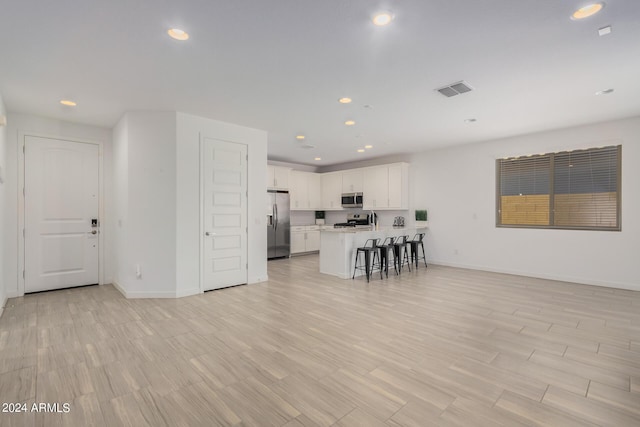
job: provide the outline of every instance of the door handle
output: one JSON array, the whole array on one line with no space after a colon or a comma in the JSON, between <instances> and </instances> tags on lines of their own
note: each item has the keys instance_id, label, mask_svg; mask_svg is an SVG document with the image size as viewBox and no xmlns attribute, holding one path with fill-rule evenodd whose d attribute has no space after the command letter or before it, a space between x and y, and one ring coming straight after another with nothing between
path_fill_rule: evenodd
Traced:
<instances>
[{"instance_id":1,"label":"door handle","mask_svg":"<svg viewBox=\"0 0 640 427\"><path fill-rule=\"evenodd\" d=\"M93 230L89 232L87 232L87 234L91 234L94 235L98 233L98 232L97 230Z\"/></svg>"},{"instance_id":2,"label":"door handle","mask_svg":"<svg viewBox=\"0 0 640 427\"><path fill-rule=\"evenodd\" d=\"M212 236L216 235L216 233L207 231L206 233L205 231L205 236Z\"/></svg>"},{"instance_id":3,"label":"door handle","mask_svg":"<svg viewBox=\"0 0 640 427\"><path fill-rule=\"evenodd\" d=\"M274 228L276 228L277 230L278 220L278 213L277 204L274 204L274 211L275 217Z\"/></svg>"}]
</instances>

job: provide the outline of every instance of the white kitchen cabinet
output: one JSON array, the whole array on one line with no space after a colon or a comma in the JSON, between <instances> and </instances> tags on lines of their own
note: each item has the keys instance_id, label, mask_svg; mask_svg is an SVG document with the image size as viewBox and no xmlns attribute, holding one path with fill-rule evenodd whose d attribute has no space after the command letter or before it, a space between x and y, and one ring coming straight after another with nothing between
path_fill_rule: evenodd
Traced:
<instances>
[{"instance_id":1,"label":"white kitchen cabinet","mask_svg":"<svg viewBox=\"0 0 640 427\"><path fill-rule=\"evenodd\" d=\"M306 233L303 227L291 227L290 234L291 238L290 239L290 250L291 254L302 253L306 251L305 247L306 237ZM303 229L300 231L297 229Z\"/></svg>"},{"instance_id":2,"label":"white kitchen cabinet","mask_svg":"<svg viewBox=\"0 0 640 427\"><path fill-rule=\"evenodd\" d=\"M323 210L342 210L341 200L342 188L342 172L335 172L333 173L328 173L322 174L321 178L322 200L321 205Z\"/></svg>"},{"instance_id":3,"label":"white kitchen cabinet","mask_svg":"<svg viewBox=\"0 0 640 427\"><path fill-rule=\"evenodd\" d=\"M321 209L321 182L319 174L309 172L297 171L291 171L290 178L290 204L291 210L316 210Z\"/></svg>"},{"instance_id":4,"label":"white kitchen cabinet","mask_svg":"<svg viewBox=\"0 0 640 427\"><path fill-rule=\"evenodd\" d=\"M267 165L267 189L289 190L289 180L290 168L275 166L271 165Z\"/></svg>"},{"instance_id":5,"label":"white kitchen cabinet","mask_svg":"<svg viewBox=\"0 0 640 427\"><path fill-rule=\"evenodd\" d=\"M308 175L307 187L308 197L309 209L314 210L318 210L322 209L322 193L321 178L320 174L312 173Z\"/></svg>"},{"instance_id":6,"label":"white kitchen cabinet","mask_svg":"<svg viewBox=\"0 0 640 427\"><path fill-rule=\"evenodd\" d=\"M389 191L388 204L388 208L393 209L408 209L408 165L398 164L394 164L388 166L388 185Z\"/></svg>"},{"instance_id":7,"label":"white kitchen cabinet","mask_svg":"<svg viewBox=\"0 0 640 427\"><path fill-rule=\"evenodd\" d=\"M320 230L318 229L316 230L311 230L306 232L307 239L305 244L305 248L307 252L315 251L319 251L320 247Z\"/></svg>"},{"instance_id":8,"label":"white kitchen cabinet","mask_svg":"<svg viewBox=\"0 0 640 427\"><path fill-rule=\"evenodd\" d=\"M291 254L295 254L319 251L320 245L320 228L316 225L309 226L291 226Z\"/></svg>"},{"instance_id":9,"label":"white kitchen cabinet","mask_svg":"<svg viewBox=\"0 0 640 427\"><path fill-rule=\"evenodd\" d=\"M379 166L365 169L364 174L363 209L372 209L389 208L389 190L388 167L384 166Z\"/></svg>"},{"instance_id":10,"label":"white kitchen cabinet","mask_svg":"<svg viewBox=\"0 0 640 427\"><path fill-rule=\"evenodd\" d=\"M342 176L342 192L345 193L359 192L363 192L364 173L362 169L355 169L351 170L347 170L343 171Z\"/></svg>"},{"instance_id":11,"label":"white kitchen cabinet","mask_svg":"<svg viewBox=\"0 0 640 427\"><path fill-rule=\"evenodd\" d=\"M376 210L404 210L408 209L408 163L398 163L367 168L364 171L363 209Z\"/></svg>"}]
</instances>

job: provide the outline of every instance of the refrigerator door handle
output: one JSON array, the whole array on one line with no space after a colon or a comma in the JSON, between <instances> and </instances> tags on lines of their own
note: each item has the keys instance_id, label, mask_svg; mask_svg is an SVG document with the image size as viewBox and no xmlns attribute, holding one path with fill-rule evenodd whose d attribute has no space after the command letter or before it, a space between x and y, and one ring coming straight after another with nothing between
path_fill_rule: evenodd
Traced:
<instances>
[{"instance_id":1,"label":"refrigerator door handle","mask_svg":"<svg viewBox=\"0 0 640 427\"><path fill-rule=\"evenodd\" d=\"M273 206L275 219L274 224L274 228L277 229L278 219L278 215L277 204L274 204Z\"/></svg>"}]
</instances>

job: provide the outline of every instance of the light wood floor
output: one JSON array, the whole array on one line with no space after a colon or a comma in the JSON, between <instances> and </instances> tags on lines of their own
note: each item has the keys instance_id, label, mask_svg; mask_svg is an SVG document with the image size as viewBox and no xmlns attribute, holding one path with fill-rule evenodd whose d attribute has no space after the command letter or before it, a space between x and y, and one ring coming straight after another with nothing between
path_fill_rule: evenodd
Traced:
<instances>
[{"instance_id":1,"label":"light wood floor","mask_svg":"<svg viewBox=\"0 0 640 427\"><path fill-rule=\"evenodd\" d=\"M368 426L592 426L640 426L640 293L434 266L384 280L341 280L318 274L317 255L269 262L269 283L233 288L176 300L126 300L111 285L37 294L10 300L0 322L0 402L71 403L68 414L0 414L0 425L138 426Z\"/></svg>"}]
</instances>

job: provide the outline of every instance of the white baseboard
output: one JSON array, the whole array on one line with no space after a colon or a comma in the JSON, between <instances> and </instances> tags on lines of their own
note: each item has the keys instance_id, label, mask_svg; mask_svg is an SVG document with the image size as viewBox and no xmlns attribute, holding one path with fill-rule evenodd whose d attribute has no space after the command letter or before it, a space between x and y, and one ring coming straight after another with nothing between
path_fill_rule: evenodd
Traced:
<instances>
[{"instance_id":1,"label":"white baseboard","mask_svg":"<svg viewBox=\"0 0 640 427\"><path fill-rule=\"evenodd\" d=\"M264 276L257 276L248 278L248 284L252 284L264 282L268 281L268 275L265 274Z\"/></svg>"},{"instance_id":2,"label":"white baseboard","mask_svg":"<svg viewBox=\"0 0 640 427\"><path fill-rule=\"evenodd\" d=\"M130 299L153 298L179 298L199 294L201 289L197 288L192 288L176 292L167 291L163 292L151 291L146 291L130 292L125 290L120 284L113 280L112 284L125 298Z\"/></svg>"},{"instance_id":3,"label":"white baseboard","mask_svg":"<svg viewBox=\"0 0 640 427\"><path fill-rule=\"evenodd\" d=\"M567 276L515 270L503 269L480 266L446 262L428 259L427 263L431 264L458 268L475 270L513 275L551 280L603 287L636 291L640 291L640 285L631 283L619 282L606 282L580 277Z\"/></svg>"},{"instance_id":4,"label":"white baseboard","mask_svg":"<svg viewBox=\"0 0 640 427\"><path fill-rule=\"evenodd\" d=\"M200 294L200 290L199 287L197 288L192 288L176 292L174 296L175 298L179 298Z\"/></svg>"},{"instance_id":5,"label":"white baseboard","mask_svg":"<svg viewBox=\"0 0 640 427\"><path fill-rule=\"evenodd\" d=\"M5 296L3 301L0 301L0 320L2 316L2 315L4 311L4 307L5 307L8 300L8 297Z\"/></svg>"}]
</instances>

